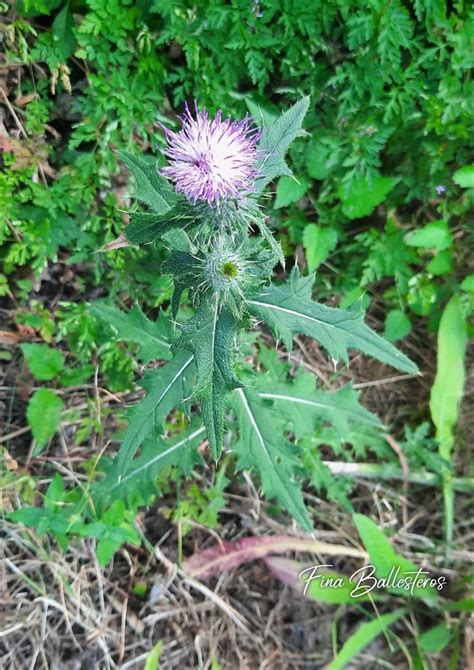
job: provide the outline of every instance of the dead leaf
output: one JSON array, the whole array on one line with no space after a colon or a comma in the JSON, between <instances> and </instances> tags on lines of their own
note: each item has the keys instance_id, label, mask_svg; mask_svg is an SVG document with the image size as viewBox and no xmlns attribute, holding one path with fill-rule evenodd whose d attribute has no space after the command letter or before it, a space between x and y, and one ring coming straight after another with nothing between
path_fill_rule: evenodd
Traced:
<instances>
[{"instance_id":1,"label":"dead leaf","mask_svg":"<svg viewBox=\"0 0 474 670\"><path fill-rule=\"evenodd\" d=\"M4 346L12 346L18 343L21 339L19 334L11 331L0 330L0 344Z\"/></svg>"},{"instance_id":2,"label":"dead leaf","mask_svg":"<svg viewBox=\"0 0 474 670\"><path fill-rule=\"evenodd\" d=\"M234 542L223 542L205 550L193 554L184 564L183 569L189 574L200 579L207 579L212 576L231 569L235 569L243 563L273 554L279 554L291 551L298 551L316 553L331 556L341 556L359 558L366 558L368 554L352 547L326 543L315 540L283 535L258 537L257 536L246 537Z\"/></svg>"},{"instance_id":3,"label":"dead leaf","mask_svg":"<svg viewBox=\"0 0 474 670\"><path fill-rule=\"evenodd\" d=\"M16 98L15 103L17 106L22 107L26 105L30 102L36 99L38 99L38 93L34 92L27 95L20 96Z\"/></svg>"},{"instance_id":4,"label":"dead leaf","mask_svg":"<svg viewBox=\"0 0 474 670\"><path fill-rule=\"evenodd\" d=\"M110 242L99 249L98 249L96 253L105 252L118 249L132 246L130 242L129 242L124 234L121 234L118 238Z\"/></svg>"}]
</instances>

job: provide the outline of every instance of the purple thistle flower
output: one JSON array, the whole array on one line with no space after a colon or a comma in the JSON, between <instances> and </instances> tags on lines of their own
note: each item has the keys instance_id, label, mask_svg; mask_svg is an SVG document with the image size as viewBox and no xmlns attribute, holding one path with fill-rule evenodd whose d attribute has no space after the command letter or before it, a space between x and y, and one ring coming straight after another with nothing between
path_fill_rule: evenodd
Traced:
<instances>
[{"instance_id":1,"label":"purple thistle flower","mask_svg":"<svg viewBox=\"0 0 474 670\"><path fill-rule=\"evenodd\" d=\"M243 192L248 191L256 172L255 166L257 157L256 146L260 133L251 126L251 120L248 115L240 122L233 121L229 118L222 120L222 115L220 110L214 119L210 120L206 110L199 111L196 104L196 120L191 114L186 104L181 131L174 132L164 128L167 136L168 144L165 154L169 160L169 165L161 170L161 174L174 182L176 190L182 193L195 204L199 200L204 200L211 206L219 207L221 199L236 198Z\"/></svg>"}]
</instances>

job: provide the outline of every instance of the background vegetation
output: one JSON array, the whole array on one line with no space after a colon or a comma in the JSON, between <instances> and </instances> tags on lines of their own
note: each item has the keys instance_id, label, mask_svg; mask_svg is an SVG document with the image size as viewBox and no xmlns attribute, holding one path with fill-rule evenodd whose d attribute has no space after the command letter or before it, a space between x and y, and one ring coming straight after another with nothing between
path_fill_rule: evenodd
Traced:
<instances>
[{"instance_id":1,"label":"background vegetation","mask_svg":"<svg viewBox=\"0 0 474 670\"><path fill-rule=\"evenodd\" d=\"M286 609L281 603L282 566L253 564L221 578L218 604L190 587L182 574L166 596L157 596L156 575L160 555L166 569L215 541L203 527L227 539L290 532L289 519L267 504L262 511L250 477L235 476L231 453L217 471L198 465L200 484L190 484L172 466L158 476L161 494L151 512L130 504L111 508L86 528L79 508L74 508L76 526L62 514L72 482L87 486L103 451L113 452L125 424L123 406L140 395L134 383L152 357L136 334L171 298L171 282L157 273L155 253L119 245L107 254L99 251L120 236L127 221L128 176L116 157L118 148L159 158L164 139L157 122L174 123L186 99L239 118L249 111L258 123L268 121L305 94L312 97L305 130L291 150L290 162L297 179L280 178L268 203L269 224L283 244L288 269L296 263L304 274L317 271L316 298L347 308L361 300L370 323L418 363L423 376L405 378L380 364L353 357L349 370L334 370L317 348L301 338L290 361L279 358L267 333L268 348L246 340L246 354L277 381L305 365L330 389L350 379L388 428L388 439L378 432L354 431L343 447L329 428L321 424L314 433L315 458L304 465L310 477L306 500L312 507L320 539L359 542L374 559L352 512L375 516L403 554L449 577L447 600L429 606L394 593L379 605L388 615L406 606L388 641L379 637L353 667L456 668L473 661L464 627L468 581L466 561L468 538L469 447L473 436L473 356L468 344L474 300L472 204L474 189L471 143L473 119L474 14L470 3L437 1L229 1L22 0L13 6L0 2L0 38L3 54L0 72L0 235L1 357L2 483L5 523L12 628L18 624L16 604L22 602L21 623L30 620L29 637L21 627L4 638L4 667L28 667L36 653L38 667L52 667L78 655L83 667L140 667L157 640L163 640L162 667L293 667L325 667L362 621L380 621L369 604L305 602L296 592ZM178 435L185 418L172 415L168 430ZM61 605L54 615L43 614L46 599ZM338 567L348 575L355 559L346 557ZM76 614L78 587L85 595L80 616ZM256 629L257 637L242 629L242 617ZM151 547L164 537L164 558ZM403 624L411 631L410 643L403 644ZM181 607L174 622L163 613ZM91 559L98 539L97 556L104 569ZM94 579L78 577L89 570L96 570ZM334 476L344 466L351 477Z\"/></svg>"}]
</instances>

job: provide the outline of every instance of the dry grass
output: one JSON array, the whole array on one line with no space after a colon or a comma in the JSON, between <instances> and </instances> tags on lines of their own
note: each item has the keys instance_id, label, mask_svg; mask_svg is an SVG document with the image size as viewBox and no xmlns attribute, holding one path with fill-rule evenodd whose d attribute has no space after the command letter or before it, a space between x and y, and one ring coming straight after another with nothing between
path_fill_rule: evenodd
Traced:
<instances>
[{"instance_id":1,"label":"dry grass","mask_svg":"<svg viewBox=\"0 0 474 670\"><path fill-rule=\"evenodd\" d=\"M219 574L207 584L189 577L180 568L178 558L179 530L160 514L160 502L136 519L147 540L142 548L126 547L105 570L99 567L93 540L76 540L64 554L53 541L7 522L2 527L0 667L6 670L98 670L143 668L147 656L158 640L164 641L160 669L210 669L215 658L223 669L320 669L331 661L337 623L338 647L362 621L354 608L338 608L306 600L271 576L263 562L248 563L229 574ZM401 482L387 482L358 478L352 499L356 511L377 515L382 526L396 530L396 548L433 574L448 578L447 598L463 598L471 556L468 551L474 531L463 494L457 497L455 539L449 562L444 555L442 521L443 500L439 488L411 485L404 490ZM70 482L77 480L78 463L108 445L95 436L86 448L74 445L74 423L63 422L60 438L47 457L30 460L29 437L17 420L8 382L16 372L14 364L7 372L2 401L11 424L4 433L10 456L3 465L15 475L3 491L3 506L7 510L18 503L21 489L30 474L40 477L39 490L43 490L56 469ZM408 418L419 415L420 408L426 408L434 370L432 351L419 343L416 333L410 341L411 355L422 361L423 377L396 375L382 365L354 356L350 376L363 393L365 403L396 429ZM267 514L268 505L261 501L250 478L245 476L226 493L226 505L216 532L196 527L184 538L184 557L214 544L217 538L232 541L248 535L298 534L296 526ZM358 543L349 514L307 491L306 498L315 518L315 539L351 546ZM96 384L92 388L82 387L64 393L67 406L89 413L91 405L99 418L106 407L117 408L137 396L115 397ZM317 372L322 384L331 387L348 380L347 372L336 377L324 354L310 341L298 340L291 360ZM383 637L371 644L359 658L353 668L409 668L408 660L400 651L389 662ZM415 602L413 612L394 630L403 639L440 621L440 615ZM447 622L460 623L461 667L468 667L472 659L472 631L463 614L445 614ZM464 441L471 439L474 374L468 382L460 429ZM357 558L336 558L334 567L347 575L362 564ZM457 454L457 475L468 474L466 456ZM441 670L447 666L444 655L431 657L432 669ZM324 556L299 555L308 565L327 562ZM148 586L146 596L135 596L134 585L143 582ZM201 472L203 486L210 484L210 471ZM389 611L397 605L394 599L383 607ZM473 371L472 349L468 369ZM113 414L106 419L112 429Z\"/></svg>"}]
</instances>

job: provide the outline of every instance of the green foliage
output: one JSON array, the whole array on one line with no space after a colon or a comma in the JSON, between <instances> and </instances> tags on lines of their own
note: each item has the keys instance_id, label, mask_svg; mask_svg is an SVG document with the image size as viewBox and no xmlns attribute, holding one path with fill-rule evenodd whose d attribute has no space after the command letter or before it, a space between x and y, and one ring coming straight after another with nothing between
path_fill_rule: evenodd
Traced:
<instances>
[{"instance_id":1,"label":"green foliage","mask_svg":"<svg viewBox=\"0 0 474 670\"><path fill-rule=\"evenodd\" d=\"M464 361L467 339L467 329L459 296L455 295L451 299L442 315L438 335L438 361L436 377L431 390L430 409L433 422L436 427L436 439L439 445L439 455L449 463L454 442L454 431L458 416L459 404L463 391L465 378ZM453 529L454 501L452 483L450 473L444 473L443 488L445 504L446 532L448 542L452 541Z\"/></svg>"},{"instance_id":2,"label":"green foliage","mask_svg":"<svg viewBox=\"0 0 474 670\"><path fill-rule=\"evenodd\" d=\"M165 420L171 410L176 407L182 407L182 403L189 397L191 388L190 384L193 372L194 362L193 356L186 351L181 351L168 363L160 369L148 372L140 384L148 392L144 399L129 411L129 426L117 458L119 468L117 476L118 482L129 467L134 455L148 435L153 431L159 435L163 430Z\"/></svg>"},{"instance_id":3,"label":"green foliage","mask_svg":"<svg viewBox=\"0 0 474 670\"><path fill-rule=\"evenodd\" d=\"M305 507L300 487L294 482L294 475L297 462L297 449L281 435L284 425L284 421L266 411L266 403L253 391L247 388L237 390L232 399L232 406L236 414L240 438L234 448L237 456L237 468L242 469L256 469L261 479L263 491L270 497L275 497L297 520L304 529L310 531L312 526L308 512Z\"/></svg>"},{"instance_id":4,"label":"green foliage","mask_svg":"<svg viewBox=\"0 0 474 670\"><path fill-rule=\"evenodd\" d=\"M311 297L313 277L302 278L295 266L292 272L289 281L281 286L272 285L261 294L249 300L249 306L254 315L265 320L278 338L282 338L286 348L291 352L292 344L292 335L299 332L315 339L323 346L335 361L341 359L348 363L347 348L356 348L403 371L416 372L417 368L409 359L370 329L363 321L363 316L359 309L343 310L329 307L314 302Z\"/></svg>"},{"instance_id":5,"label":"green foliage","mask_svg":"<svg viewBox=\"0 0 474 670\"><path fill-rule=\"evenodd\" d=\"M91 307L92 314L112 326L115 331L117 340L136 342L139 346L138 358L146 363L154 359L170 360L171 356L171 334L169 321L161 311L156 322L150 321L136 304L127 314L113 306L102 303L96 302Z\"/></svg>"},{"instance_id":6,"label":"green foliage","mask_svg":"<svg viewBox=\"0 0 474 670\"><path fill-rule=\"evenodd\" d=\"M27 415L27 419L32 431L33 436L36 441L35 455L41 452L44 447L55 433L58 429L63 408L63 400L51 390L46 388L41 388L34 393L28 404Z\"/></svg>"},{"instance_id":7,"label":"green foliage","mask_svg":"<svg viewBox=\"0 0 474 670\"><path fill-rule=\"evenodd\" d=\"M395 571L396 577L392 584L387 587L390 592L401 594L406 593L407 589L403 586L397 586L398 578L414 581L408 593L416 598L421 598L430 603L436 600L437 596L435 588L429 584L421 586L416 578L419 570L415 564L396 553L382 531L378 527L369 517L359 514L354 514L354 521L365 548L368 552L371 564L375 567L375 575L382 579L389 579Z\"/></svg>"},{"instance_id":8,"label":"green foliage","mask_svg":"<svg viewBox=\"0 0 474 670\"><path fill-rule=\"evenodd\" d=\"M98 498L110 483L114 487L104 506L122 497L139 505L152 498L161 465L175 465L187 475L206 433L215 457L221 452L226 425L226 447L259 472L265 490L309 528L308 517L298 493L303 481L349 509L349 481L333 477L321 461L321 444L341 457L361 456L368 448L383 458L374 418L360 406L350 386L332 395L315 388L308 377L296 375L259 343L258 364L267 370L256 385L250 378L249 351L236 326L250 326L238 291L221 320L228 322L214 341L208 318L210 293L187 295L197 312L190 319L177 311L190 277L179 280L174 266L174 297L168 276L170 246L192 256L216 227L215 218L204 208L195 227L191 226L189 208L158 174L162 138L155 121L168 124L187 98L240 118L248 108L262 130L258 191L277 188L277 199L268 219L249 205L244 232L260 233L266 255L244 258L263 272L252 275L253 296L245 288L253 316L264 319L290 350L295 332L314 337L335 359L347 360L347 349L355 348L410 373L416 368L364 324L361 310L375 303L389 341L401 340L411 332L436 332L441 321L437 378L430 405L440 447L437 455L427 427L407 430L403 448L411 464L442 474L449 510L452 448L460 392L467 317L474 309L472 275L465 276L466 251L472 239L467 214L472 205L473 171L469 144L472 122L471 38L473 14L468 3L418 2L324 3L223 3L212 0L140 3L94 0L83 3L34 0L17 3L14 11L26 20L15 21L6 43L8 61L22 68L20 76L9 82L11 100L31 100L14 106L28 137L17 138L17 124L6 115L7 138L0 175L0 294L13 302L16 322L32 328L47 344L22 345L27 365L34 378L67 387L88 382L96 370L102 385L116 392L131 389L139 362L170 361L146 374L144 384L149 394L132 410L121 454L113 463L104 458L99 467ZM58 428L61 398L46 387L33 394L26 415L40 450ZM276 263L296 254L304 275L262 290L260 285ZM130 212L125 228L119 156L133 173L128 192L144 209ZM253 424L244 425L243 397L259 421L272 468L264 470L266 456ZM176 409L194 410L194 399L200 403L205 426L176 419ZM312 300L313 271L318 270L317 299L340 298L338 310ZM104 560L127 536L120 530L100 551ZM116 242L120 234L133 246L99 254L93 253ZM155 320L156 308L173 300L173 327L164 311ZM299 401L286 404L265 396L276 390ZM43 513L61 526L59 505ZM189 349L186 360L172 354L186 342ZM78 436L79 444L93 424L86 418ZM227 394L237 414L236 423L226 403ZM225 343L225 355L215 357L218 343ZM240 425L239 454L235 442L235 424ZM92 308L76 301L93 295ZM307 268L301 260L299 244L305 248ZM186 374L174 376L186 361ZM446 383L448 398L439 395Z\"/></svg>"},{"instance_id":9,"label":"green foliage","mask_svg":"<svg viewBox=\"0 0 474 670\"><path fill-rule=\"evenodd\" d=\"M59 374L63 368L64 364L64 357L61 351L52 348L43 344L22 344L21 349L25 357L29 369L34 378L43 381L51 380Z\"/></svg>"},{"instance_id":10,"label":"green foliage","mask_svg":"<svg viewBox=\"0 0 474 670\"><path fill-rule=\"evenodd\" d=\"M203 420L206 427L211 453L215 461L219 459L222 450L224 430L224 416L227 394L241 384L233 372L232 352L233 342L237 329L238 323L229 308L220 306L217 295L213 304L207 301L202 304L192 318L181 326L183 334L177 346L193 353L197 377L194 394L199 401Z\"/></svg>"},{"instance_id":11,"label":"green foliage","mask_svg":"<svg viewBox=\"0 0 474 670\"><path fill-rule=\"evenodd\" d=\"M264 127L258 147L260 159L256 166L259 174L253 187L257 193L262 191L266 185L277 177L283 175L291 177L292 173L285 161L285 156L291 144L301 131L302 124L310 103L307 96L298 102L269 125Z\"/></svg>"},{"instance_id":12,"label":"green foliage","mask_svg":"<svg viewBox=\"0 0 474 670\"><path fill-rule=\"evenodd\" d=\"M331 663L327 666L327 670L341 670L345 667L368 645L377 637L386 630L406 613L404 609L400 608L390 613L384 614L369 622L361 624L355 632L346 641Z\"/></svg>"}]
</instances>

